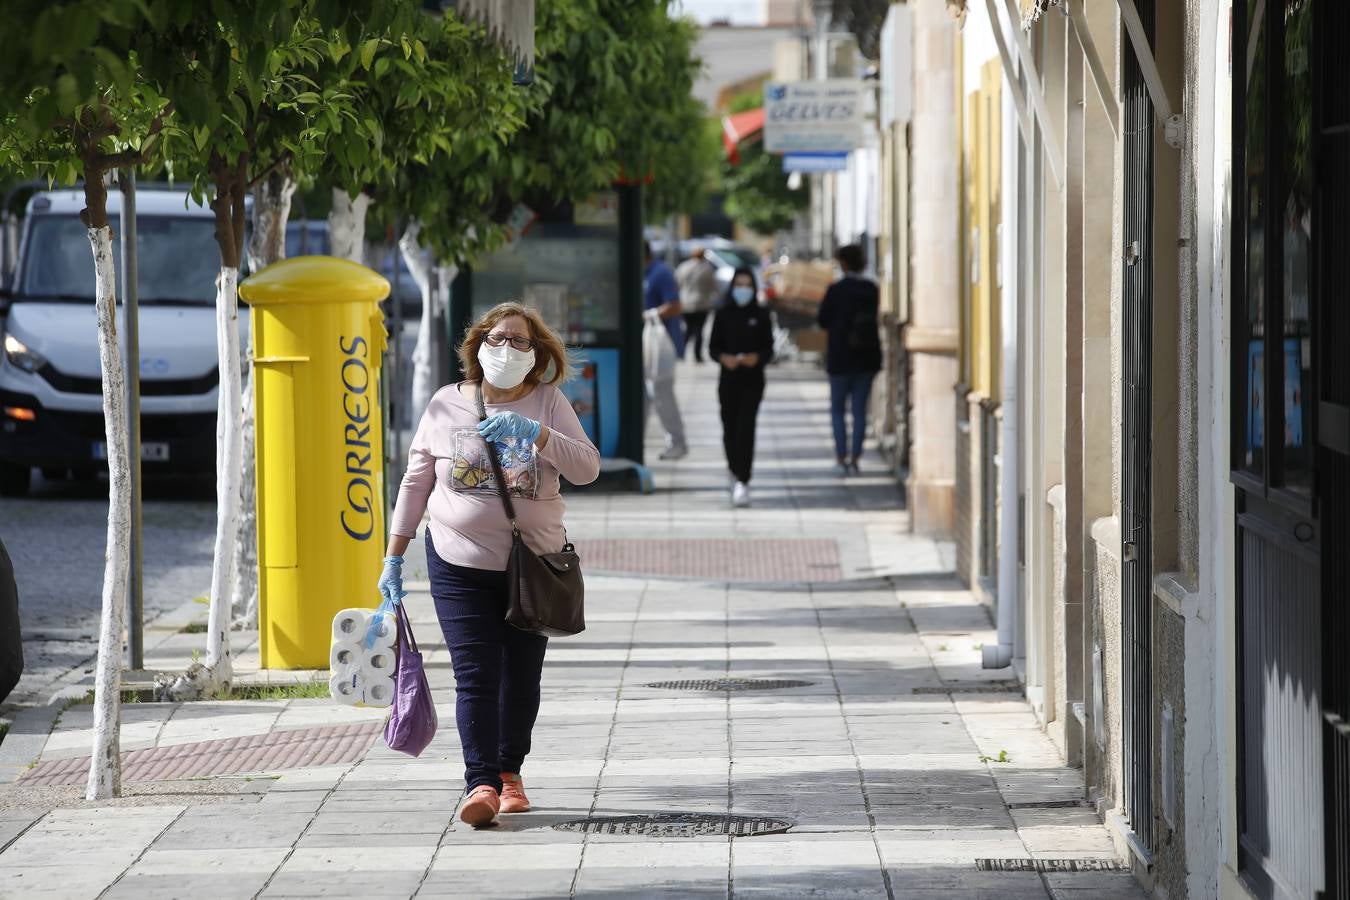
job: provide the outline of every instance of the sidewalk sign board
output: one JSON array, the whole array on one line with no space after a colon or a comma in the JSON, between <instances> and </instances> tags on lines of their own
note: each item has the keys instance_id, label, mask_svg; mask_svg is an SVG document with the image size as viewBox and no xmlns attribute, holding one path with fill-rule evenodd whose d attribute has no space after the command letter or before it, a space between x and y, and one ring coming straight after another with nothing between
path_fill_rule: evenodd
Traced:
<instances>
[{"instance_id":1,"label":"sidewalk sign board","mask_svg":"<svg viewBox=\"0 0 1350 900\"><path fill-rule=\"evenodd\" d=\"M812 173L846 171L848 166L848 153L789 153L782 155L782 170L789 173L793 172Z\"/></svg>"},{"instance_id":2,"label":"sidewalk sign board","mask_svg":"<svg viewBox=\"0 0 1350 900\"><path fill-rule=\"evenodd\" d=\"M856 79L834 79L830 80L767 83L764 88L765 108L764 149L771 153L836 153L854 150L864 145L864 119L865 107L863 82Z\"/></svg>"}]
</instances>

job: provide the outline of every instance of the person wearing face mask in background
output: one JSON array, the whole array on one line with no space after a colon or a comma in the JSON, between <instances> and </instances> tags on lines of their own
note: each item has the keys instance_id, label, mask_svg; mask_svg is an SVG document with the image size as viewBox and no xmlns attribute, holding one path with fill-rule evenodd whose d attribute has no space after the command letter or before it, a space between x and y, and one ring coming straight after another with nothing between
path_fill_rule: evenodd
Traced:
<instances>
[{"instance_id":1,"label":"person wearing face mask in background","mask_svg":"<svg viewBox=\"0 0 1350 900\"><path fill-rule=\"evenodd\" d=\"M735 271L723 305L716 313L709 343L710 356L721 365L718 390L724 434L724 448L732 479L732 505L745 508L750 502L749 484L752 473L757 415L765 389L765 368L772 358L774 343L769 311L757 305L758 288L753 270L742 266Z\"/></svg>"},{"instance_id":2,"label":"person wearing face mask in background","mask_svg":"<svg viewBox=\"0 0 1350 900\"><path fill-rule=\"evenodd\" d=\"M564 343L532 308L505 302L490 311L468 330L459 353L466 381L441 388L429 403L410 446L408 464L390 524L390 537L379 589L386 598L401 598L403 555L427 511L431 520L424 537L432 597L451 656L456 685L456 721L464 756L466 792L458 813L461 820L476 828L492 823L499 814L530 810L520 774L539 707L541 673L548 638L515 629L504 621L509 599L506 572L513 531L501 504L488 454L489 442L496 448L524 542L538 554L557 553L566 543L559 478L584 485L598 478L600 457L558 386L569 374ZM480 392L487 418L480 422L478 402Z\"/></svg>"}]
</instances>

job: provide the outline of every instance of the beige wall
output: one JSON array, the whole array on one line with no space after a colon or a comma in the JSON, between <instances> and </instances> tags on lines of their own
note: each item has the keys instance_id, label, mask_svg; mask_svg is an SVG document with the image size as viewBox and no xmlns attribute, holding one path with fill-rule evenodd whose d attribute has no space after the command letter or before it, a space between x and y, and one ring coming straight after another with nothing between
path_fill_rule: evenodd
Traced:
<instances>
[{"instance_id":1,"label":"beige wall","mask_svg":"<svg viewBox=\"0 0 1350 900\"><path fill-rule=\"evenodd\" d=\"M910 475L907 485L911 525L918 532L949 534L954 525L955 419L952 391L957 379L957 342L959 319L958 144L958 31L944 0L914 0L914 107L912 155L913 187L911 198L911 316L904 340L911 355L911 427Z\"/></svg>"}]
</instances>

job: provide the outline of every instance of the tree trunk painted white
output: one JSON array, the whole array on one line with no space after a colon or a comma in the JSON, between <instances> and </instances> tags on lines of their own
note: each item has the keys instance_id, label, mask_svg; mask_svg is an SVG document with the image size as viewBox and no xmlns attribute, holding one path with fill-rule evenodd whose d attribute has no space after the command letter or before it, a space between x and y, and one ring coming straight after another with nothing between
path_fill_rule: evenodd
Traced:
<instances>
[{"instance_id":1,"label":"tree trunk painted white","mask_svg":"<svg viewBox=\"0 0 1350 900\"><path fill-rule=\"evenodd\" d=\"M412 357L412 372L409 411L415 423L428 405L436 387L432 362L432 322L435 306L431 282L432 265L430 253L419 244L421 224L415 221L408 225L399 242L400 250L422 298L422 308L416 344Z\"/></svg>"},{"instance_id":2,"label":"tree trunk painted white","mask_svg":"<svg viewBox=\"0 0 1350 900\"><path fill-rule=\"evenodd\" d=\"M234 549L239 525L240 487L242 456L242 414L240 348L238 325L238 268L222 266L217 279L216 314L218 361L220 376L217 422L217 528L209 609L206 666L208 674L203 689L209 694L227 692L232 678L229 631L231 627L230 605L234 579Z\"/></svg>"},{"instance_id":3,"label":"tree trunk painted white","mask_svg":"<svg viewBox=\"0 0 1350 900\"><path fill-rule=\"evenodd\" d=\"M95 265L96 290L95 299L109 483L109 502L99 646L96 673L93 729L94 739L86 795L89 800L107 799L120 794L120 700L124 618L129 574L131 502L131 472L125 407L125 377L116 324L115 273L111 229L107 225L88 229Z\"/></svg>"},{"instance_id":4,"label":"tree trunk painted white","mask_svg":"<svg viewBox=\"0 0 1350 900\"><path fill-rule=\"evenodd\" d=\"M253 395L252 334L251 328L245 348L245 364L242 413L242 467L240 487L239 527L234 555L235 577L231 601L231 610L236 628L256 629L258 620L258 586L254 399ZM296 184L287 167L272 173L258 184L254 194L252 235L248 247L250 268L254 273L285 257L287 225Z\"/></svg>"},{"instance_id":5,"label":"tree trunk painted white","mask_svg":"<svg viewBox=\"0 0 1350 900\"><path fill-rule=\"evenodd\" d=\"M372 201L371 195L362 192L353 199L343 188L333 187L332 192L332 203L328 219L331 255L364 264L366 213Z\"/></svg>"}]
</instances>

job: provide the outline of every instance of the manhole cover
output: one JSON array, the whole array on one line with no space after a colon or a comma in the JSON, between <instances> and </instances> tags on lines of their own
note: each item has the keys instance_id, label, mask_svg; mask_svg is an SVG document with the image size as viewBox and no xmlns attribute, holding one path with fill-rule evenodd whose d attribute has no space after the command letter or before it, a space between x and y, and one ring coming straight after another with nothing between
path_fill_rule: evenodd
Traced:
<instances>
[{"instance_id":1,"label":"manhole cover","mask_svg":"<svg viewBox=\"0 0 1350 900\"><path fill-rule=\"evenodd\" d=\"M1015 693L1020 692L1019 682L1012 680L1007 681L989 681L947 682L940 686L918 686L911 689L912 694L983 693Z\"/></svg>"},{"instance_id":2,"label":"manhole cover","mask_svg":"<svg viewBox=\"0 0 1350 900\"><path fill-rule=\"evenodd\" d=\"M723 678L719 679L701 679L662 681L645 684L650 688L670 690L722 691L778 690L808 686L815 683L801 680L763 679Z\"/></svg>"},{"instance_id":3,"label":"manhole cover","mask_svg":"<svg viewBox=\"0 0 1350 900\"><path fill-rule=\"evenodd\" d=\"M1065 872L1125 871L1124 865L1117 860L1103 859L1066 859L1044 858L1035 859L1019 858L979 858L975 860L977 869L981 871L1030 872L1052 873Z\"/></svg>"},{"instance_id":4,"label":"manhole cover","mask_svg":"<svg viewBox=\"0 0 1350 900\"><path fill-rule=\"evenodd\" d=\"M795 823L786 819L774 817L704 814L655 814L651 815L599 816L561 822L553 826L554 830L611 835L639 835L664 838L695 837L714 835L748 836L781 833L786 831Z\"/></svg>"}]
</instances>

